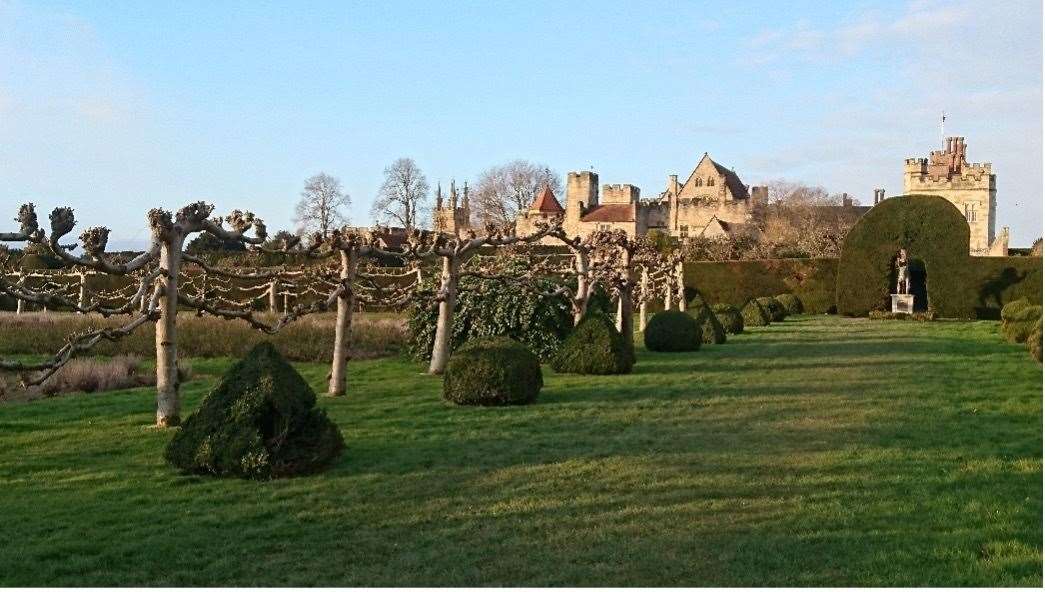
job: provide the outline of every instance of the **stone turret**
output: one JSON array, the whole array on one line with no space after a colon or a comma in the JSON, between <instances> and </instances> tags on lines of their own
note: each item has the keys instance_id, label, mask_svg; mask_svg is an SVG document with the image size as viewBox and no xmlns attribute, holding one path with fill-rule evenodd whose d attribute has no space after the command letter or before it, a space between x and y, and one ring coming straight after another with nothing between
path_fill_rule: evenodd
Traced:
<instances>
[{"instance_id":1,"label":"stone turret","mask_svg":"<svg viewBox=\"0 0 1045 592\"><path fill-rule=\"evenodd\" d=\"M904 195L919 194L940 196L948 200L964 214L970 226L970 253L974 255L986 255L995 238L996 202L996 179L991 163L969 163L966 158L965 137L955 136L946 139L942 150L931 151L928 158L908 158L904 164Z\"/></svg>"}]
</instances>

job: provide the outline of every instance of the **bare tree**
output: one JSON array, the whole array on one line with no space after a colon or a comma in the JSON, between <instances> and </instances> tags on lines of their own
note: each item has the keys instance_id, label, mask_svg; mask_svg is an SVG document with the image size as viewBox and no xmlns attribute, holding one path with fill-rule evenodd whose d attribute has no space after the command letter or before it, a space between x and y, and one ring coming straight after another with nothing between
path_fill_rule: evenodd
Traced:
<instances>
[{"instance_id":1,"label":"bare tree","mask_svg":"<svg viewBox=\"0 0 1045 592\"><path fill-rule=\"evenodd\" d=\"M389 224L394 223L409 230L419 227L418 208L426 203L428 198L429 185L423 173L413 159L404 157L396 160L384 170L385 179L372 208L372 213L378 220Z\"/></svg>"},{"instance_id":2,"label":"bare tree","mask_svg":"<svg viewBox=\"0 0 1045 592\"><path fill-rule=\"evenodd\" d=\"M558 174L551 170L547 166L523 160L515 160L505 164L489 168L481 174L473 194L471 207L476 225L514 223L519 212L527 209L546 184L555 194L561 195L562 185Z\"/></svg>"},{"instance_id":3,"label":"bare tree","mask_svg":"<svg viewBox=\"0 0 1045 592\"><path fill-rule=\"evenodd\" d=\"M304 188L301 193L301 198L295 209L295 221L301 234L317 232L324 238L328 237L331 231L346 224L347 219L342 210L350 205L350 196L343 191L340 180L323 172L306 179Z\"/></svg>"}]
</instances>

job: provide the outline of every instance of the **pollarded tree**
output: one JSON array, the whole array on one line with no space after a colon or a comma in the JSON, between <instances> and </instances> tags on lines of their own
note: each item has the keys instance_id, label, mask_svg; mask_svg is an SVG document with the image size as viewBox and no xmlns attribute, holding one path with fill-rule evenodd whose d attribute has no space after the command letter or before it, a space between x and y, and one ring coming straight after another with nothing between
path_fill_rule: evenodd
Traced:
<instances>
[{"instance_id":1,"label":"pollarded tree","mask_svg":"<svg viewBox=\"0 0 1045 592\"><path fill-rule=\"evenodd\" d=\"M462 266L484 246L498 247L522 243L533 243L548 235L561 225L561 218L538 224L538 230L529 235L519 236L514 233L514 225L498 226L488 225L482 235L471 229L462 237L449 236L441 233L415 233L409 242L412 257L418 258L437 257L441 260L441 271L438 289L435 296L438 307L438 317L429 370L429 374L442 374L449 360L454 317L459 283L462 276Z\"/></svg>"},{"instance_id":2,"label":"pollarded tree","mask_svg":"<svg viewBox=\"0 0 1045 592\"><path fill-rule=\"evenodd\" d=\"M50 215L50 233L39 227L33 204L24 204L19 212L20 231L0 234L0 240L42 245L68 265L86 268L110 275L138 277L138 289L122 306L108 307L97 300L86 304L53 292L36 291L9 282L0 275L0 291L21 300L70 309L77 312L95 312L104 316L129 315L132 319L122 326L95 330L72 336L69 342L48 361L36 362L0 361L0 369L25 372L40 371L36 376L23 380L28 385L40 384L77 354L84 352L103 340L117 341L151 321L156 326L157 396L156 424L160 426L177 425L180 421L180 399L177 365L177 312L179 304L216 317L243 320L258 330L273 333L304 314L324 309L330 303L322 301L289 309L273 324L258 319L250 307L230 307L218 305L179 291L179 274L184 262L194 263L208 272L229 277L268 278L268 274L230 272L211 267L203 260L184 252L186 240L195 233L208 232L223 241L257 245L266 240L265 224L249 212L233 211L228 217L210 219L213 207L203 202L195 202L175 213L155 208L148 215L152 238L150 249L123 263L105 252L109 230L103 227L88 228L79 236L84 255L72 255L70 247L59 242L76 227L73 209L66 207L55 208Z\"/></svg>"}]
</instances>

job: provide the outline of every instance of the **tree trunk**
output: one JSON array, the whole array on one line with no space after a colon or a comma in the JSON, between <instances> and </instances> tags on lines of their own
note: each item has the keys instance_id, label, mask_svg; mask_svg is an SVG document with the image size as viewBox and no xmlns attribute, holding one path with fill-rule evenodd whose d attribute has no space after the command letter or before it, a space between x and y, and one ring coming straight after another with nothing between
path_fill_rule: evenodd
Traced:
<instances>
[{"instance_id":1,"label":"tree trunk","mask_svg":"<svg viewBox=\"0 0 1045 592\"><path fill-rule=\"evenodd\" d=\"M643 267L642 271L641 286L641 292L642 296L639 308L639 331L644 332L646 328L649 290L649 276L647 268Z\"/></svg>"},{"instance_id":2,"label":"tree trunk","mask_svg":"<svg viewBox=\"0 0 1045 592\"><path fill-rule=\"evenodd\" d=\"M20 299L17 299L16 304L16 314L22 314L24 311L24 301Z\"/></svg>"},{"instance_id":3,"label":"tree trunk","mask_svg":"<svg viewBox=\"0 0 1045 592\"><path fill-rule=\"evenodd\" d=\"M673 297L674 291L672 286L672 282L668 280L665 285L664 310L671 310L673 307Z\"/></svg>"},{"instance_id":4,"label":"tree trunk","mask_svg":"<svg viewBox=\"0 0 1045 592\"><path fill-rule=\"evenodd\" d=\"M350 336L354 302L354 292L352 286L355 276L358 263L358 255L355 250L347 251L340 251L341 265L340 277L344 290L338 298L337 303L337 317L335 327L335 338L332 365L328 389L328 395L332 397L342 396L346 394L347 386L347 364L350 347Z\"/></svg>"},{"instance_id":5,"label":"tree trunk","mask_svg":"<svg viewBox=\"0 0 1045 592\"><path fill-rule=\"evenodd\" d=\"M86 287L87 280L87 276L85 272L81 272L79 275L79 280L78 307L83 308L87 306L87 285ZM84 314L81 310L79 314Z\"/></svg>"},{"instance_id":6,"label":"tree trunk","mask_svg":"<svg viewBox=\"0 0 1045 592\"><path fill-rule=\"evenodd\" d=\"M620 319L619 324L619 330L630 346L634 338L633 308L631 294L631 287L621 289L619 306L618 310Z\"/></svg>"},{"instance_id":7,"label":"tree trunk","mask_svg":"<svg viewBox=\"0 0 1045 592\"><path fill-rule=\"evenodd\" d=\"M574 317L574 326L578 324L585 314L590 294L589 288L587 255L580 251L575 252L575 267L577 282L577 287L575 295L573 299Z\"/></svg>"},{"instance_id":8,"label":"tree trunk","mask_svg":"<svg viewBox=\"0 0 1045 592\"><path fill-rule=\"evenodd\" d=\"M675 271L675 281L677 289L677 295L679 303L678 302L679 311L685 312L687 309L687 304L685 294L684 273L683 268L683 264L680 262L676 264Z\"/></svg>"},{"instance_id":9,"label":"tree trunk","mask_svg":"<svg viewBox=\"0 0 1045 592\"><path fill-rule=\"evenodd\" d=\"M618 297L617 304L616 322L616 326L617 330L623 334L624 328L624 298L622 297Z\"/></svg>"},{"instance_id":10,"label":"tree trunk","mask_svg":"<svg viewBox=\"0 0 1045 592\"><path fill-rule=\"evenodd\" d=\"M458 265L455 257L443 257L443 267L440 290L444 297L440 300L437 326L429 370L429 374L439 375L443 373L449 360L454 310L456 302L456 297L458 277Z\"/></svg>"},{"instance_id":11,"label":"tree trunk","mask_svg":"<svg viewBox=\"0 0 1045 592\"><path fill-rule=\"evenodd\" d=\"M278 312L278 299L277 301L278 280L274 279L269 283L268 298L268 302L269 312L274 314Z\"/></svg>"},{"instance_id":12,"label":"tree trunk","mask_svg":"<svg viewBox=\"0 0 1045 592\"><path fill-rule=\"evenodd\" d=\"M178 277L181 255L181 237L175 232L176 236L171 237L161 243L159 266L164 271L158 278L162 291L159 303L160 318L156 323L155 339L156 349L156 377L157 399L156 426L161 427L177 426L180 422L180 403L176 339L176 320L178 301Z\"/></svg>"}]
</instances>

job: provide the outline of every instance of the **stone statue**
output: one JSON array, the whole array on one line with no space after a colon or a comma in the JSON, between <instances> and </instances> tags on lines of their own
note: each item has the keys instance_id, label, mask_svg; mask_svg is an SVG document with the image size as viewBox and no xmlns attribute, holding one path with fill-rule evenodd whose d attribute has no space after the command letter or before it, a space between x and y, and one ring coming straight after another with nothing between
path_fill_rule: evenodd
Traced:
<instances>
[{"instance_id":1,"label":"stone statue","mask_svg":"<svg viewBox=\"0 0 1045 592\"><path fill-rule=\"evenodd\" d=\"M897 294L910 294L910 276L908 264L908 258L906 250L901 248L896 257L897 280L896 291Z\"/></svg>"}]
</instances>

